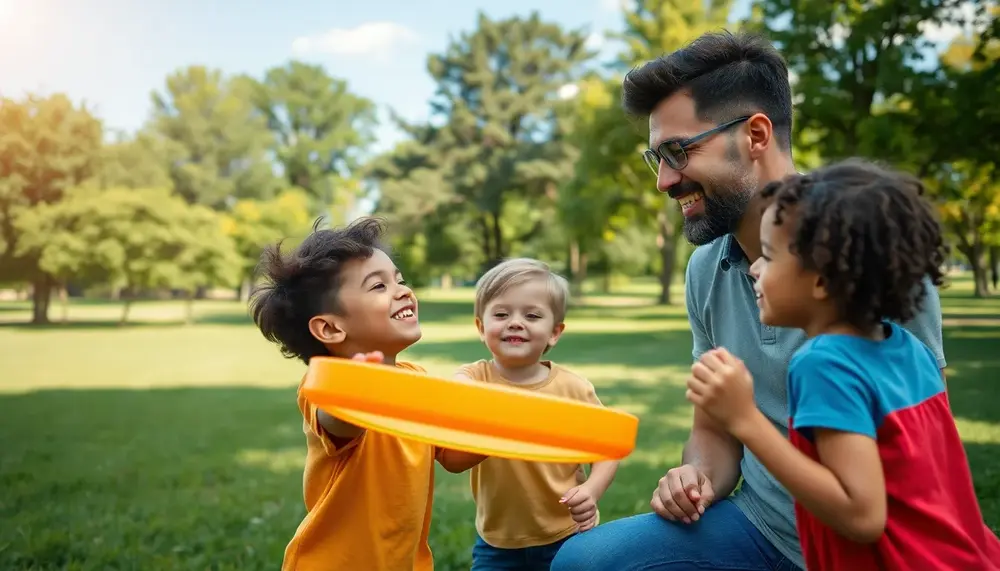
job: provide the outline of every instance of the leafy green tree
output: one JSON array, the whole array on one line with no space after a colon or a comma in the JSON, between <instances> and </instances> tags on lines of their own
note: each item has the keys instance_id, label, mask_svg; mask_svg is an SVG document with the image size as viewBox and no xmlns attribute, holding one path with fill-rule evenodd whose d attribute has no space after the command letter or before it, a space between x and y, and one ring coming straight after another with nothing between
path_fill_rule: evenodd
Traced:
<instances>
[{"instance_id":1,"label":"leafy green tree","mask_svg":"<svg viewBox=\"0 0 1000 571\"><path fill-rule=\"evenodd\" d=\"M86 108L75 106L64 94L48 97L29 96L22 101L0 98L0 281L15 282L29 282L33 285L32 324L47 323L52 290L63 276L54 275L42 264L36 251L19 245L25 234L39 231L20 219L40 205L59 203L68 189L92 177L99 170L102 133L102 125Z\"/></svg>"},{"instance_id":2,"label":"leafy green tree","mask_svg":"<svg viewBox=\"0 0 1000 571\"><path fill-rule=\"evenodd\" d=\"M268 130L265 118L252 105L253 84L247 77L225 78L221 72L200 66L192 66L168 75L164 92L152 94L153 112L149 128L170 142L170 174L175 192L189 203L205 205L217 210L225 209L236 198L270 198L279 187L267 154L273 143L273 134Z\"/></svg>"},{"instance_id":3,"label":"leafy green tree","mask_svg":"<svg viewBox=\"0 0 1000 571\"><path fill-rule=\"evenodd\" d=\"M65 280L71 278L85 284L106 284L122 290L123 308L120 323L125 324L133 301L140 292L156 289L178 289L190 292L199 287L234 285L240 267L239 258L232 241L223 232L221 221L216 213L201 205L189 205L166 189L99 188L90 184L70 189L62 201L37 206L25 212L18 222L21 239L18 245L19 255L35 257L46 275ZM189 292L187 318L191 320L191 296Z\"/></svg>"},{"instance_id":4,"label":"leafy green tree","mask_svg":"<svg viewBox=\"0 0 1000 571\"><path fill-rule=\"evenodd\" d=\"M231 238L240 257L240 299L245 302L248 298L254 271L264 247L279 241L286 241L285 246L298 242L305 237L311 228L310 196L302 189L287 189L271 200L244 199L236 202L230 212L223 215L223 227L225 234Z\"/></svg>"},{"instance_id":5,"label":"leafy green tree","mask_svg":"<svg viewBox=\"0 0 1000 571\"><path fill-rule=\"evenodd\" d=\"M345 80L332 77L320 66L294 61L283 66L269 69L262 80L252 82L253 103L266 119L268 126L275 135L274 150L287 184L304 190L322 205L334 204L336 193L353 189L355 185L351 182L374 139L374 129L377 124L375 104L371 100L351 93Z\"/></svg>"},{"instance_id":6,"label":"leafy green tree","mask_svg":"<svg viewBox=\"0 0 1000 571\"><path fill-rule=\"evenodd\" d=\"M432 106L435 123L444 125L435 131L431 147L440 155L439 168L453 196L448 201L463 204L465 218L475 228L484 264L490 265L509 254L510 244L533 239L546 229L546 217L538 216L529 229L515 236L506 236L503 227L504 208L510 199L522 196L541 210L554 203L558 183L571 175L574 150L562 137L566 125L561 121L559 91L580 77L583 63L593 55L584 48L585 36L582 31L565 31L556 24L543 21L536 12L526 17L514 17L496 21L480 14L476 30L454 39L441 54L431 55L427 66L438 87Z\"/></svg>"}]
</instances>

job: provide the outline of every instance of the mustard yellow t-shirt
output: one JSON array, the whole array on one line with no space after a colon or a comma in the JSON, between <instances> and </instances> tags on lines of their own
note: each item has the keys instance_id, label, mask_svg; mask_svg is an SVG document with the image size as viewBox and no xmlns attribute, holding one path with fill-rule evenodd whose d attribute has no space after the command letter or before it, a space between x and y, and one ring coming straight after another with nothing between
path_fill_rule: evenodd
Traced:
<instances>
[{"instance_id":1,"label":"mustard yellow t-shirt","mask_svg":"<svg viewBox=\"0 0 1000 571\"><path fill-rule=\"evenodd\" d=\"M433 446L370 431L339 448L317 421L317 409L299 393L298 404L303 415L307 446L307 454L303 482L307 514L286 548L282 571L433 571L433 561L428 539L432 508L435 450ZM397 363L398 367L423 373L423 368L407 363Z\"/></svg>"},{"instance_id":2,"label":"mustard yellow t-shirt","mask_svg":"<svg viewBox=\"0 0 1000 571\"><path fill-rule=\"evenodd\" d=\"M585 481L586 477L580 464L543 463L497 458L488 458L471 470L471 486L476 505L476 530L486 543L499 548L512 549L551 544L575 533L576 527L567 507L558 502L565 492ZM488 361L481 360L459 368L460 372L477 381L504 384L542 393L601 405L593 386L588 380L550 361L542 361L550 370L548 377L541 381L530 385L512 383L501 377Z\"/></svg>"}]
</instances>

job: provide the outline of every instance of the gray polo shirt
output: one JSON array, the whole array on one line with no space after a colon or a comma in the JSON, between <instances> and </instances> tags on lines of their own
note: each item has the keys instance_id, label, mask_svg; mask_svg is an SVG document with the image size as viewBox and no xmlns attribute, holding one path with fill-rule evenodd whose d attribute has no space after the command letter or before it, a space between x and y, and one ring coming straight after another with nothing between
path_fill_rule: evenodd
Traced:
<instances>
[{"instance_id":1,"label":"gray polo shirt","mask_svg":"<svg viewBox=\"0 0 1000 571\"><path fill-rule=\"evenodd\" d=\"M727 235L694 250L686 270L686 304L693 336L693 356L695 360L712 347L723 347L745 362L753 377L756 404L768 419L787 437L789 410L786 386L787 366L793 354L807 339L801 330L772 327L761 323L749 269L750 263L733 235ZM741 470L744 482L732 499L758 530L782 553L804 569L804 564L796 531L793 499L748 449L744 448ZM942 341L940 300L936 289L928 282L928 295L920 315L904 326L931 348L941 368L945 366Z\"/></svg>"}]
</instances>

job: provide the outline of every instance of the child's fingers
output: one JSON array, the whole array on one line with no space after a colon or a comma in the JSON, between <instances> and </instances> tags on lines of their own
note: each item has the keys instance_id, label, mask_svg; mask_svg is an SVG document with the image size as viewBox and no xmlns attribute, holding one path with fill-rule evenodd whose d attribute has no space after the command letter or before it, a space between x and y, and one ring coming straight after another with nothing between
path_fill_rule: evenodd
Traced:
<instances>
[{"instance_id":1,"label":"child's fingers","mask_svg":"<svg viewBox=\"0 0 1000 571\"><path fill-rule=\"evenodd\" d=\"M571 510L586 503L589 499L588 495L583 493L579 493L579 488L576 489L572 496L568 497L564 503L568 506Z\"/></svg>"},{"instance_id":2,"label":"child's fingers","mask_svg":"<svg viewBox=\"0 0 1000 571\"><path fill-rule=\"evenodd\" d=\"M567 504L570 500L576 496L579 491L580 487L575 487L567 491L559 501L560 503Z\"/></svg>"},{"instance_id":3,"label":"child's fingers","mask_svg":"<svg viewBox=\"0 0 1000 571\"><path fill-rule=\"evenodd\" d=\"M571 513L572 519L578 524L583 524L588 522L596 517L596 506L592 506L586 510L580 513Z\"/></svg>"},{"instance_id":4,"label":"child's fingers","mask_svg":"<svg viewBox=\"0 0 1000 571\"><path fill-rule=\"evenodd\" d=\"M588 518L596 515L596 505L591 501L569 509L574 520L579 522L584 521Z\"/></svg>"}]
</instances>

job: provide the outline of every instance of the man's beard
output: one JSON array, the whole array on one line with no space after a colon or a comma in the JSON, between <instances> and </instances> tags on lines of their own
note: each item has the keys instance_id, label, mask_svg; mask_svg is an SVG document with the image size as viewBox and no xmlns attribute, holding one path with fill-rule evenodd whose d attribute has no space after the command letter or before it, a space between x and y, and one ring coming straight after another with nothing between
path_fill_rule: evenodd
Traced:
<instances>
[{"instance_id":1,"label":"man's beard","mask_svg":"<svg viewBox=\"0 0 1000 571\"><path fill-rule=\"evenodd\" d=\"M689 181L682 184L685 188L672 189L671 194L681 195L696 191L702 193L703 213L684 218L683 230L686 238L691 244L698 246L708 243L727 234L735 232L755 192L749 181L740 181L723 191L718 190L724 185L713 185L713 192L710 196L701 185Z\"/></svg>"}]
</instances>

